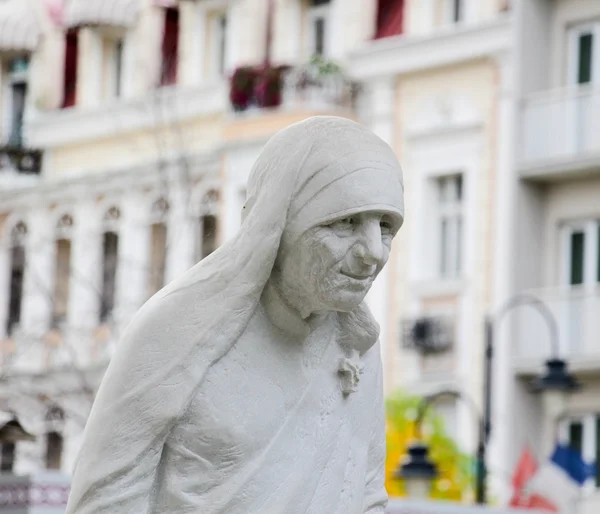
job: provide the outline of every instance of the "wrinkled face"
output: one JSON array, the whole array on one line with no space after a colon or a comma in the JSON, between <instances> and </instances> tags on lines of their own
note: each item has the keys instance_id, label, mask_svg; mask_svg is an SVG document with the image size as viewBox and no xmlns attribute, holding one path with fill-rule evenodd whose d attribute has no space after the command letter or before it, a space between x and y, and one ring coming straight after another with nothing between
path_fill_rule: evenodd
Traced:
<instances>
[{"instance_id":1,"label":"wrinkled face","mask_svg":"<svg viewBox=\"0 0 600 514\"><path fill-rule=\"evenodd\" d=\"M400 225L397 219L383 212L364 212L314 227L308 230L287 249L284 242L278 265L283 293L294 304L300 304L302 312L337 311L348 312L354 309L363 301L373 282L387 261L389 256L392 240Z\"/></svg>"}]
</instances>

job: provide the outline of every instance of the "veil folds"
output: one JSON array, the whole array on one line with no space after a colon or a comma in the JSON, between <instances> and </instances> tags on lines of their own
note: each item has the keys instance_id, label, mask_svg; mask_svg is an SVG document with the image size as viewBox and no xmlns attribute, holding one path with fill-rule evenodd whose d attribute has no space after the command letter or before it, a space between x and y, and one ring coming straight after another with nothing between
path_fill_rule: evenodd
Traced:
<instances>
[{"instance_id":1,"label":"veil folds","mask_svg":"<svg viewBox=\"0 0 600 514\"><path fill-rule=\"evenodd\" d=\"M403 215L401 169L391 148L361 124L339 117L313 117L290 126L271 137L251 170L242 225L236 236L152 297L139 311L124 332L98 392L86 429L72 494L85 495L85 485L109 481L119 476L123 485L123 477L135 476L132 470L162 449L163 443L175 421L184 413L211 365L224 356L244 332L260 300L264 287L268 283L283 234L291 226L297 234L323 218L373 206L388 209L401 219ZM376 343L379 328L364 303L353 313L339 314L340 326L346 327L345 338L351 346L354 338L367 340L366 347ZM356 194L344 194L344 177L367 175L363 181L367 205ZM383 199L373 198L373 185L364 184L364 181L370 177ZM120 420L108 431L106 425L111 419ZM99 465L109 451L112 458ZM322 200L327 193L333 200Z\"/></svg>"}]
</instances>

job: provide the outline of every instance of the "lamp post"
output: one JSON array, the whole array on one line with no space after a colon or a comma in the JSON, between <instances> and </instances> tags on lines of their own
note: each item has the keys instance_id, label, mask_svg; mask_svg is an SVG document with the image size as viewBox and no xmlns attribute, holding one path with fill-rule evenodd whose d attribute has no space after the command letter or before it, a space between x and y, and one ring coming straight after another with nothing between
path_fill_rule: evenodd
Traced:
<instances>
[{"instance_id":1,"label":"lamp post","mask_svg":"<svg viewBox=\"0 0 600 514\"><path fill-rule=\"evenodd\" d=\"M398 470L395 476L404 480L407 492L410 498L425 499L429 496L433 480L438 476L437 466L429 459L428 452L428 446L419 441L410 446L408 450L408 455L405 461Z\"/></svg>"},{"instance_id":2,"label":"lamp post","mask_svg":"<svg viewBox=\"0 0 600 514\"><path fill-rule=\"evenodd\" d=\"M492 376L494 352L494 325L500 322L507 313L518 306L528 305L535 308L544 319L548 327L550 335L551 356L545 363L546 368L544 374L533 381L531 391L543 394L544 409L553 413L564 410L567 394L579 388L579 384L573 376L569 373L567 363L559 357L559 333L557 321L548 306L538 298L529 294L518 294L510 299L492 316L487 316L485 320L484 391L483 437L484 441L483 454L484 470L485 466L486 448L492 431ZM485 504L487 499L485 479L485 472L478 476L479 480L476 489L476 499L477 503Z\"/></svg>"},{"instance_id":3,"label":"lamp post","mask_svg":"<svg viewBox=\"0 0 600 514\"><path fill-rule=\"evenodd\" d=\"M440 398L444 396L450 396L465 401L472 410L477 419L479 428L476 455L476 491L481 491L481 486L485 481L486 472L485 461L485 442L484 419L480 413L476 404L471 397L459 391L443 390L425 397L420 403L415 424L416 437L418 441L422 441L421 430L421 426L424 418L429 408ZM418 442L409 448L407 462L403 464L397 474L398 477L406 480L408 495L413 498L412 492L415 491L415 497L424 498L422 495L423 486L412 486L412 469L407 469L409 464L413 462L419 464L423 461L421 455L427 455L428 446L421 442ZM426 477L425 466L416 466L421 476ZM480 498L480 493L477 493L477 497ZM430 480L435 479L435 474ZM432 462L431 466L436 466ZM421 454L415 455L416 452Z\"/></svg>"},{"instance_id":4,"label":"lamp post","mask_svg":"<svg viewBox=\"0 0 600 514\"><path fill-rule=\"evenodd\" d=\"M564 410L567 394L579 388L577 380L569 373L567 363L559 357L559 334L557 322L547 305L535 296L527 294L520 294L513 297L496 312L495 316L486 316L485 321L485 331L483 416L478 416L479 425L475 493L476 504L487 504L486 480L487 476L486 455L492 428L492 376L494 352L494 326L512 309L525 304L533 307L542 315L548 326L550 334L551 356L545 363L546 371L532 382L532 391L543 394L544 409L551 413L552 420ZM425 412L431 403L440 396L452 394L468 401L477 413L477 408L470 398L458 392L443 391L427 397L422 401L417 421L417 435L420 440L420 425ZM398 470L397 477L410 480L411 474L410 469L404 469L413 461L419 462L422 457L424 443L410 447L407 462ZM423 487L415 493L422 494Z\"/></svg>"}]
</instances>

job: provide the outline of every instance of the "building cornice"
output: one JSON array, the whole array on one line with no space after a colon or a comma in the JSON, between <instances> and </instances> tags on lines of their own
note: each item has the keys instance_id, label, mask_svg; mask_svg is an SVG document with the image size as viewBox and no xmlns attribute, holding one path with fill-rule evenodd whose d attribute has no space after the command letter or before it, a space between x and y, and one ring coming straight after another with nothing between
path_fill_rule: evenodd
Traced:
<instances>
[{"instance_id":1,"label":"building cornice","mask_svg":"<svg viewBox=\"0 0 600 514\"><path fill-rule=\"evenodd\" d=\"M397 36L373 41L365 45L358 51L351 55L348 65L350 74L354 79L364 81L389 76L395 76L423 71L501 54L511 47L511 15L503 15L490 22L471 26L455 27L439 30L434 35L418 36Z\"/></svg>"},{"instance_id":2,"label":"building cornice","mask_svg":"<svg viewBox=\"0 0 600 514\"><path fill-rule=\"evenodd\" d=\"M82 174L46 181L42 180L31 186L0 191L0 203L3 207L3 212L56 202L63 202L71 198L75 199L87 196L92 192L96 194L119 193L128 192L142 188L156 186L158 180L165 180L164 172L172 183L176 183L181 174L181 159L175 158L165 163L165 171L160 171L155 163L148 163L122 170ZM214 177L218 176L221 168L221 157L222 149L218 148L211 152L186 156L190 177L194 179Z\"/></svg>"},{"instance_id":3,"label":"building cornice","mask_svg":"<svg viewBox=\"0 0 600 514\"><path fill-rule=\"evenodd\" d=\"M26 138L29 146L44 149L75 144L96 139L100 139L138 130L155 130L160 127L171 125L200 117L224 114L229 108L226 83L221 82L193 88L177 86L160 88L142 98L121 100L95 107L76 107L45 112L33 113L26 123Z\"/></svg>"}]
</instances>

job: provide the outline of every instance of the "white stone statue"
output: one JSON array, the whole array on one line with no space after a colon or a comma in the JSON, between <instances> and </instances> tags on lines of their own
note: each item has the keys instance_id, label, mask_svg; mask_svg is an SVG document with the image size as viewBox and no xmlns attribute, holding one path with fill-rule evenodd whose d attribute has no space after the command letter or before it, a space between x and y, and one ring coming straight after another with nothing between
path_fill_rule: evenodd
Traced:
<instances>
[{"instance_id":1,"label":"white stone statue","mask_svg":"<svg viewBox=\"0 0 600 514\"><path fill-rule=\"evenodd\" d=\"M250 176L243 222L237 235L149 300L126 329L100 387L84 435L84 440L74 475L67 514L383 514L387 499L384 483L385 440L379 329L363 299L388 258L392 239L403 223L403 184L400 166L390 146L358 123L338 117L314 117L288 127L271 138L257 160Z\"/></svg>"}]
</instances>

